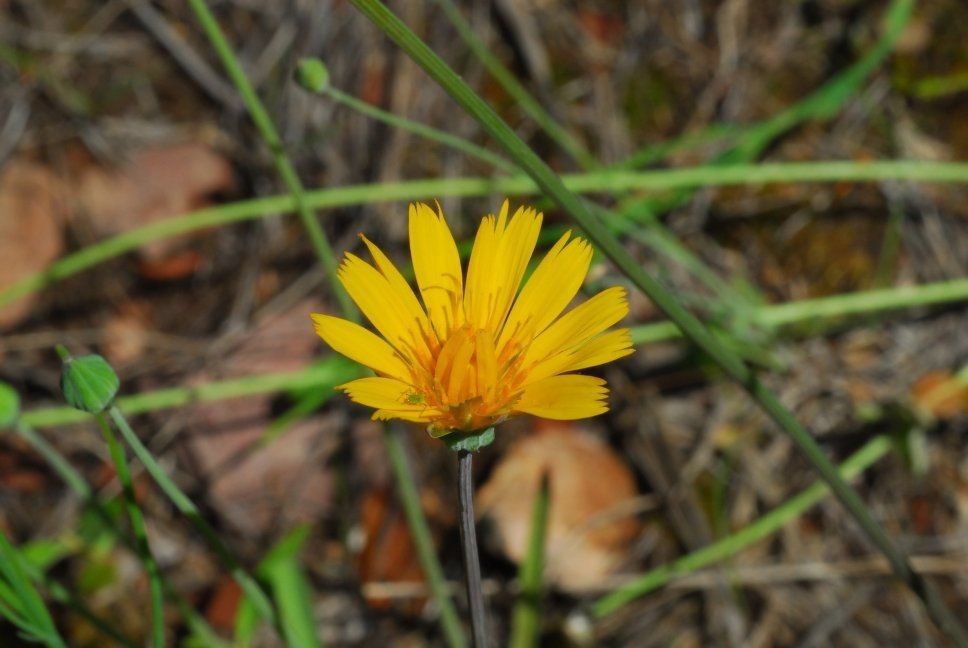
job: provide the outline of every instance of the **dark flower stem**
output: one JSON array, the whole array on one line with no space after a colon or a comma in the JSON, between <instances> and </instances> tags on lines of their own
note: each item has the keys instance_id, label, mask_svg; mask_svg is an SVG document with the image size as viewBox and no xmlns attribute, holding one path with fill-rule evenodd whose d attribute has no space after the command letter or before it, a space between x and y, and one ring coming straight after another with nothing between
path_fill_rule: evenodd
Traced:
<instances>
[{"instance_id":1,"label":"dark flower stem","mask_svg":"<svg viewBox=\"0 0 968 648\"><path fill-rule=\"evenodd\" d=\"M470 611L473 642L475 648L487 648L486 616L477 544L473 503L472 462L472 453L461 449L458 454L459 518L459 524L468 600Z\"/></svg>"}]
</instances>

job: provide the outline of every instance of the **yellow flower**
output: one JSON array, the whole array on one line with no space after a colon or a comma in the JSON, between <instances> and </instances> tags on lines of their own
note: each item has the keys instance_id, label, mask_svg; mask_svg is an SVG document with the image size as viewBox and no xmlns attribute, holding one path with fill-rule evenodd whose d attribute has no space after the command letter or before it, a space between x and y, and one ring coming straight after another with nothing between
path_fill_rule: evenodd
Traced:
<instances>
[{"instance_id":1,"label":"yellow flower","mask_svg":"<svg viewBox=\"0 0 968 648\"><path fill-rule=\"evenodd\" d=\"M498 217L486 216L478 228L465 279L455 242L442 213L420 203L409 206L409 235L412 260L423 306L396 267L378 247L361 235L374 261L374 266L347 252L337 275L352 299L380 335L344 319L322 314L312 314L317 334L337 352L373 370L378 376L354 380L339 387L355 402L375 408L374 419L397 418L427 424L433 436L484 429L520 412L551 419L579 419L607 412L607 389L602 379L573 372L614 360L633 352L628 329L606 330L623 319L629 310L624 288L610 287L561 316L578 291L588 271L593 251L587 242L566 232L545 256L519 293L519 289L538 236L543 216L531 208L519 208L510 219L506 200Z\"/></svg>"}]
</instances>

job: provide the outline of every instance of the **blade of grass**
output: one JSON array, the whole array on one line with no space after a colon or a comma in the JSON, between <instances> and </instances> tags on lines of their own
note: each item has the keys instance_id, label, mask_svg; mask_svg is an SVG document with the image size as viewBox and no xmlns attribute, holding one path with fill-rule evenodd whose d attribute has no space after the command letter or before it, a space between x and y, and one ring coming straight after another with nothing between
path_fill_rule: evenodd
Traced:
<instances>
[{"instance_id":1,"label":"blade of grass","mask_svg":"<svg viewBox=\"0 0 968 648\"><path fill-rule=\"evenodd\" d=\"M277 170L292 198L295 209L309 238L314 251L326 273L332 291L344 313L352 319L357 310L336 277L337 261L331 246L310 205L306 199L304 188L292 163L285 151L284 146L271 118L248 79L238 59L221 30L217 21L204 0L188 0L189 4L211 44L217 53L231 80L236 87L260 135L270 152Z\"/></svg>"},{"instance_id":2,"label":"blade of grass","mask_svg":"<svg viewBox=\"0 0 968 648\"><path fill-rule=\"evenodd\" d=\"M826 329L852 318L900 309L933 306L968 301L968 278L934 283L858 292L760 307L755 313L754 322L776 332L797 328ZM274 392L325 389L360 375L358 366L335 355L327 364L290 372L261 374L200 385L196 387L174 387L117 398L117 404L123 411L134 414L179 407L200 402L208 402ZM23 412L20 421L38 429L88 421L89 415L69 407L46 407ZM682 333L671 321L631 327L632 343L639 345L674 340L682 337Z\"/></svg>"},{"instance_id":3,"label":"blade of grass","mask_svg":"<svg viewBox=\"0 0 968 648\"><path fill-rule=\"evenodd\" d=\"M0 614L19 627L26 637L42 643L51 648L67 648L60 635L40 594L30 581L25 571L25 561L18 550L8 539L4 533L0 531L0 581L5 587L0 608Z\"/></svg>"},{"instance_id":4,"label":"blade of grass","mask_svg":"<svg viewBox=\"0 0 968 648\"><path fill-rule=\"evenodd\" d=\"M520 567L518 576L520 591L513 610L511 637L509 643L512 648L526 648L537 646L540 633L540 602L543 586L542 576L550 497L550 486L547 472L542 477L534 502L527 553Z\"/></svg>"},{"instance_id":5,"label":"blade of grass","mask_svg":"<svg viewBox=\"0 0 968 648\"><path fill-rule=\"evenodd\" d=\"M602 167L598 161L573 135L560 125L524 87L512 72L506 68L478 37L452 0L435 0L455 29L459 36L490 73L532 120L563 150L583 167L587 169L596 169Z\"/></svg>"},{"instance_id":6,"label":"blade of grass","mask_svg":"<svg viewBox=\"0 0 968 648\"><path fill-rule=\"evenodd\" d=\"M968 163L942 163L905 160L901 161L862 162L838 161L749 165L707 166L644 172L614 171L567 175L560 178L567 188L578 193L667 190L686 187L805 182L856 182L902 180L935 183L968 183ZM294 210L295 204L291 195L279 195L232 203L194 211L120 234L61 258L43 270L0 290L0 307L89 268L132 251L151 242L206 229ZM517 176L502 178L448 178L347 186L311 191L304 196L310 208L320 209L386 202L431 199L435 197L472 197L494 195L524 196L540 193L538 185L530 177Z\"/></svg>"},{"instance_id":7,"label":"blade of grass","mask_svg":"<svg viewBox=\"0 0 968 648\"><path fill-rule=\"evenodd\" d=\"M405 432L401 426L389 425L384 430L384 438L393 471L397 476L396 481L399 495L421 565L427 578L428 584L439 607L441 624L447 643L453 648L461 648L467 645L465 634L452 600L447 582L437 557L434 545L426 519L423 513L419 495L413 475L408 462L402 436Z\"/></svg>"},{"instance_id":8,"label":"blade of grass","mask_svg":"<svg viewBox=\"0 0 968 648\"><path fill-rule=\"evenodd\" d=\"M121 484L125 507L134 534L137 550L140 555L148 577L151 609L150 617L151 637L151 645L157 648L164 648L165 644L164 609L163 592L161 575L156 561L148 543L147 532L143 514L136 498L130 471L124 450L118 441L103 414L96 414L95 418L107 443L118 480Z\"/></svg>"},{"instance_id":9,"label":"blade of grass","mask_svg":"<svg viewBox=\"0 0 968 648\"><path fill-rule=\"evenodd\" d=\"M698 569L724 560L774 533L784 525L797 518L830 494L830 489L823 481L817 481L802 492L758 518L747 526L713 543L637 577L594 603L591 610L594 616L603 617L615 612L628 603L666 584L678 576L690 573ZM863 472L889 452L893 446L891 440L885 436L878 436L869 441L841 464L838 470L844 479L852 479Z\"/></svg>"},{"instance_id":10,"label":"blade of grass","mask_svg":"<svg viewBox=\"0 0 968 648\"><path fill-rule=\"evenodd\" d=\"M198 508L191 500L171 479L136 435L117 405L112 405L108 410L108 415L120 432L123 439L177 510L189 520L201 534L209 546L229 569L231 575L262 617L278 628L278 622L268 597L258 583L245 570L218 534L204 518Z\"/></svg>"},{"instance_id":11,"label":"blade of grass","mask_svg":"<svg viewBox=\"0 0 968 648\"><path fill-rule=\"evenodd\" d=\"M556 202L616 266L673 321L694 344L702 350L728 375L744 387L753 399L793 441L803 455L826 482L873 544L887 557L897 577L919 595L933 619L946 634L960 645L968 646L968 635L929 582L912 569L904 552L895 545L856 492L843 479L810 434L772 391L768 389L740 358L727 348L652 277L644 271L608 229L588 212L581 198L567 189L558 177L470 87L396 16L378 0L351 0L353 4L392 40L433 79L504 148L512 159L532 178L545 194Z\"/></svg>"},{"instance_id":12,"label":"blade of grass","mask_svg":"<svg viewBox=\"0 0 968 648\"><path fill-rule=\"evenodd\" d=\"M309 534L310 527L304 525L296 528L288 533L270 550L257 569L257 573L268 583L280 613L280 619L289 645L308 648L321 646L316 631L311 602L312 598L308 580L299 561L299 554Z\"/></svg>"},{"instance_id":13,"label":"blade of grass","mask_svg":"<svg viewBox=\"0 0 968 648\"><path fill-rule=\"evenodd\" d=\"M136 542L134 538L123 532L114 522L110 514L104 506L96 497L93 491L84 478L67 460L61 453L44 439L40 434L21 418L14 425L15 433L26 441L51 467L58 476L81 501L100 518L105 528L111 531L128 547L135 551ZM204 619L199 616L192 607L186 605L184 599L171 589L163 580L166 594L175 604L192 627L199 631L199 635L213 637L217 636ZM127 645L127 641L119 636L115 638L118 643ZM56 588L51 588L51 594L58 596ZM218 643L210 643L212 647ZM141 555L134 551L141 559Z\"/></svg>"}]
</instances>

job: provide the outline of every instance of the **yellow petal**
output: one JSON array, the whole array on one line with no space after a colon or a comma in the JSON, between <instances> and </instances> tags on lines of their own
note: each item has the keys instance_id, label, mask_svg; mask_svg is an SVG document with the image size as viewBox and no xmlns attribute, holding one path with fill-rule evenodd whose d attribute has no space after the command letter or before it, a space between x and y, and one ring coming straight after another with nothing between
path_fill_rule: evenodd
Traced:
<instances>
[{"instance_id":1,"label":"yellow petal","mask_svg":"<svg viewBox=\"0 0 968 648\"><path fill-rule=\"evenodd\" d=\"M410 368L386 341L363 327L343 319L327 315L313 313L311 317L317 334L335 351L379 373L403 380L409 380L411 376Z\"/></svg>"},{"instance_id":2,"label":"yellow petal","mask_svg":"<svg viewBox=\"0 0 968 648\"><path fill-rule=\"evenodd\" d=\"M420 329L432 335L433 331L426 313L418 301L409 284L390 259L379 248L363 235L360 236L367 246L379 271L386 279L390 287L400 299L405 309L405 315L407 320L417 323Z\"/></svg>"},{"instance_id":3,"label":"yellow petal","mask_svg":"<svg viewBox=\"0 0 968 648\"><path fill-rule=\"evenodd\" d=\"M456 243L442 214L433 212L425 203L410 204L409 213L409 236L412 261L416 278L427 312L439 339L445 340L451 330L463 324L463 312L462 308L463 292L462 271Z\"/></svg>"},{"instance_id":4,"label":"yellow petal","mask_svg":"<svg viewBox=\"0 0 968 648\"><path fill-rule=\"evenodd\" d=\"M520 398L513 407L513 411L531 414L547 419L566 420L579 419L598 415L608 411L607 401L608 391L603 380L597 377L572 374L567 374L546 378L525 386Z\"/></svg>"},{"instance_id":5,"label":"yellow petal","mask_svg":"<svg viewBox=\"0 0 968 648\"><path fill-rule=\"evenodd\" d=\"M574 371L604 364L628 355L634 352L629 329L616 329L596 336L582 344L555 354L539 362L527 370L528 381L535 381L550 376Z\"/></svg>"},{"instance_id":6,"label":"yellow petal","mask_svg":"<svg viewBox=\"0 0 968 648\"><path fill-rule=\"evenodd\" d=\"M497 348L502 349L513 340L523 346L549 326L572 300L584 281L592 256L592 247L585 241L577 237L569 242L570 232L566 232L544 257L522 290L502 330Z\"/></svg>"},{"instance_id":7,"label":"yellow petal","mask_svg":"<svg viewBox=\"0 0 968 648\"><path fill-rule=\"evenodd\" d=\"M465 317L478 329L496 332L506 318L534 250L543 216L531 208L519 208L509 220L507 216L509 203L505 200L497 220L492 216L485 217L478 231L469 263L465 296Z\"/></svg>"},{"instance_id":8,"label":"yellow petal","mask_svg":"<svg viewBox=\"0 0 968 648\"><path fill-rule=\"evenodd\" d=\"M409 318L405 295L394 289L386 277L375 268L351 253L347 253L338 271L338 277L352 299L377 330L389 343L414 364L426 366L430 359L430 351L427 338L432 333L421 328L421 321Z\"/></svg>"},{"instance_id":9,"label":"yellow petal","mask_svg":"<svg viewBox=\"0 0 968 648\"><path fill-rule=\"evenodd\" d=\"M354 380L342 385L337 388L347 393L354 402L377 409L374 418L400 418L408 420L426 421L436 412L423 403L409 403L410 397L415 394L413 387L404 382L392 378L378 377L368 377Z\"/></svg>"},{"instance_id":10,"label":"yellow petal","mask_svg":"<svg viewBox=\"0 0 968 648\"><path fill-rule=\"evenodd\" d=\"M563 351L577 347L619 321L628 314L628 306L625 289L621 287L612 287L603 291L566 313L535 338L525 351L524 366L532 365Z\"/></svg>"}]
</instances>

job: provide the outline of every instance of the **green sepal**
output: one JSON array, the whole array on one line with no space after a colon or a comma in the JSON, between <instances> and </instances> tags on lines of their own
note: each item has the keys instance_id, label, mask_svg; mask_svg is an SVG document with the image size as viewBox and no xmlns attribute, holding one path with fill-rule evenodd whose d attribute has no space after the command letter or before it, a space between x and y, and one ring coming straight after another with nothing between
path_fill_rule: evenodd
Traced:
<instances>
[{"instance_id":1,"label":"green sepal","mask_svg":"<svg viewBox=\"0 0 968 648\"><path fill-rule=\"evenodd\" d=\"M0 427L5 427L13 424L18 418L20 409L19 394L9 385L0 381Z\"/></svg>"},{"instance_id":2,"label":"green sepal","mask_svg":"<svg viewBox=\"0 0 968 648\"><path fill-rule=\"evenodd\" d=\"M461 451L476 452L489 445L495 440L495 427L492 426L482 430L466 433L454 432L441 438L453 451Z\"/></svg>"},{"instance_id":3,"label":"green sepal","mask_svg":"<svg viewBox=\"0 0 968 648\"><path fill-rule=\"evenodd\" d=\"M61 380L61 386L65 399L70 406L89 413L100 413L110 406L119 389L119 378L107 361L100 355L93 354L79 357L69 357L64 358Z\"/></svg>"},{"instance_id":4,"label":"green sepal","mask_svg":"<svg viewBox=\"0 0 968 648\"><path fill-rule=\"evenodd\" d=\"M298 84L303 88L309 91L317 93L323 92L329 86L329 73L327 68L323 62L317 58L304 58L298 62L295 73L295 77Z\"/></svg>"}]
</instances>

